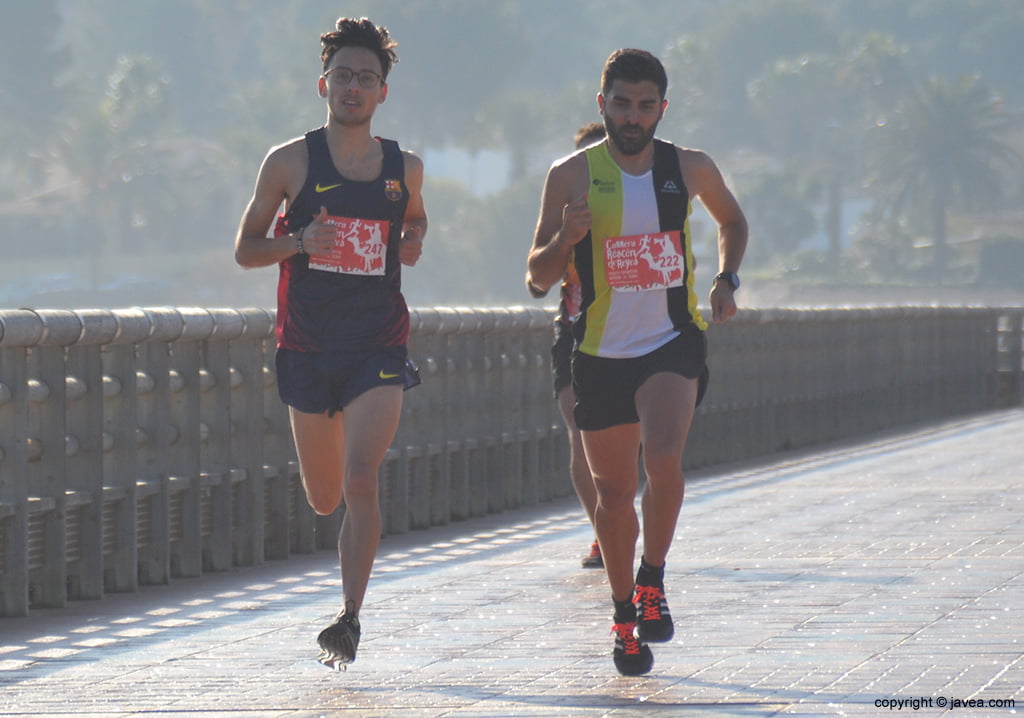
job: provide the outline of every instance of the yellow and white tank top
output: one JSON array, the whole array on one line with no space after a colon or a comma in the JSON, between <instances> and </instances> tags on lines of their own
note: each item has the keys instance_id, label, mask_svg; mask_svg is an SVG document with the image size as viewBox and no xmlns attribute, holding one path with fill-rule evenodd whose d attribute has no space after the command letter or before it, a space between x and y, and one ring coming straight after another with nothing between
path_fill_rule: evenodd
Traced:
<instances>
[{"instance_id":1,"label":"yellow and white tank top","mask_svg":"<svg viewBox=\"0 0 1024 718\"><path fill-rule=\"evenodd\" d=\"M581 281L582 308L574 329L580 352L610 358L628 358L646 355L675 338L684 323L706 329L693 290L693 260L688 219L691 209L688 193L682 180L676 150L672 144L656 140L654 168L639 177L622 172L609 153L605 142L585 150L589 171L589 205L593 219L591 232L575 247L574 262Z\"/></svg>"}]
</instances>

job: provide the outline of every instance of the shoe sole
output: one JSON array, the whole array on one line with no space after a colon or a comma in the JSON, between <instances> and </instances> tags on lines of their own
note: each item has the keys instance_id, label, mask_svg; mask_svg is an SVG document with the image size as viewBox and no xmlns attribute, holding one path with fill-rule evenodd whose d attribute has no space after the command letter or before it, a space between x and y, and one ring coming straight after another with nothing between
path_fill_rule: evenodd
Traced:
<instances>
[{"instance_id":1,"label":"shoe sole","mask_svg":"<svg viewBox=\"0 0 1024 718\"><path fill-rule=\"evenodd\" d=\"M334 671L342 672L347 670L347 666L355 659L349 660L345 660L341 657L322 650L320 655L318 657L318 662Z\"/></svg>"},{"instance_id":2,"label":"shoe sole","mask_svg":"<svg viewBox=\"0 0 1024 718\"><path fill-rule=\"evenodd\" d=\"M341 628L338 624L334 624L320 633L318 640L321 651L318 657L318 661L333 670L341 671L346 670L347 665L355 661L358 645L358 636L351 629Z\"/></svg>"}]
</instances>

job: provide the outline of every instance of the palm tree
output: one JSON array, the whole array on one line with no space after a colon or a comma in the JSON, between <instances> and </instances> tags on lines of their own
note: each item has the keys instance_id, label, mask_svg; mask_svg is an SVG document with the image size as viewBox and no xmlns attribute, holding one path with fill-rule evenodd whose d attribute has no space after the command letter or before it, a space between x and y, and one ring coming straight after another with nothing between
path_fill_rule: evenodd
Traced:
<instances>
[{"instance_id":1,"label":"palm tree","mask_svg":"<svg viewBox=\"0 0 1024 718\"><path fill-rule=\"evenodd\" d=\"M967 210L994 205L1001 193L1004 167L1022 166L1022 158L1008 141L1017 118L1005 110L1001 98L973 76L951 82L934 76L915 88L893 117L879 128L880 139L874 159L876 172L871 183L884 191L883 210L890 215L898 215L906 208L919 211L929 226L933 243L932 268L937 279L944 278L949 260L947 223L950 207L958 205Z\"/></svg>"},{"instance_id":2,"label":"palm tree","mask_svg":"<svg viewBox=\"0 0 1024 718\"><path fill-rule=\"evenodd\" d=\"M827 268L839 275L842 250L842 213L844 202L851 190L857 191L863 175L862 155L865 133L875 123L880 107L891 106L891 98L904 94L908 83L903 50L888 36L873 33L850 39L846 47L836 53L805 54L797 58L778 60L748 84L747 90L752 109L761 124L765 147L802 178L805 183L822 193L826 208L823 226L828 238Z\"/></svg>"}]
</instances>

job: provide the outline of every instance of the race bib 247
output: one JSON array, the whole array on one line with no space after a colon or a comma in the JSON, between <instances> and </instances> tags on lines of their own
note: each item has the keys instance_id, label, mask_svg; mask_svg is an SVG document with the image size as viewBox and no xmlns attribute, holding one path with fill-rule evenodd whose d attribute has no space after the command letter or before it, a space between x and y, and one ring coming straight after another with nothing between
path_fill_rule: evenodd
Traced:
<instances>
[{"instance_id":1,"label":"race bib 247","mask_svg":"<svg viewBox=\"0 0 1024 718\"><path fill-rule=\"evenodd\" d=\"M331 253L325 256L310 257L309 268L339 273L374 276L383 276L385 272L385 264L389 222L381 220L356 219L329 215L325 220L326 224L334 226L336 232L335 245Z\"/></svg>"}]
</instances>

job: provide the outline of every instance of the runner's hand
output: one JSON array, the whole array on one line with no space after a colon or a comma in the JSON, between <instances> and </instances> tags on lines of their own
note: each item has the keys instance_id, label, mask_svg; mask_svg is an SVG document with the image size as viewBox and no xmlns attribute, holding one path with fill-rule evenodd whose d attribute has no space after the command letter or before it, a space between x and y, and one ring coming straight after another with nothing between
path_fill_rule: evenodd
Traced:
<instances>
[{"instance_id":1,"label":"runner's hand","mask_svg":"<svg viewBox=\"0 0 1024 718\"><path fill-rule=\"evenodd\" d=\"M325 222L328 217L327 208L321 207L319 214L314 216L311 222L300 231L304 250L308 255L329 255L335 247L336 231L334 226Z\"/></svg>"},{"instance_id":2,"label":"runner's hand","mask_svg":"<svg viewBox=\"0 0 1024 718\"><path fill-rule=\"evenodd\" d=\"M415 266L422 254L423 240L418 228L412 227L403 233L399 247L399 259L402 264L408 266Z\"/></svg>"},{"instance_id":3,"label":"runner's hand","mask_svg":"<svg viewBox=\"0 0 1024 718\"><path fill-rule=\"evenodd\" d=\"M592 217L588 204L588 194L584 193L577 199L564 206L562 226L559 233L560 240L571 245L579 243L591 229L592 223Z\"/></svg>"},{"instance_id":4,"label":"runner's hand","mask_svg":"<svg viewBox=\"0 0 1024 718\"><path fill-rule=\"evenodd\" d=\"M737 314L737 308L734 295L734 290L724 282L716 282L711 290L709 299L712 312L712 322L721 324Z\"/></svg>"}]
</instances>

